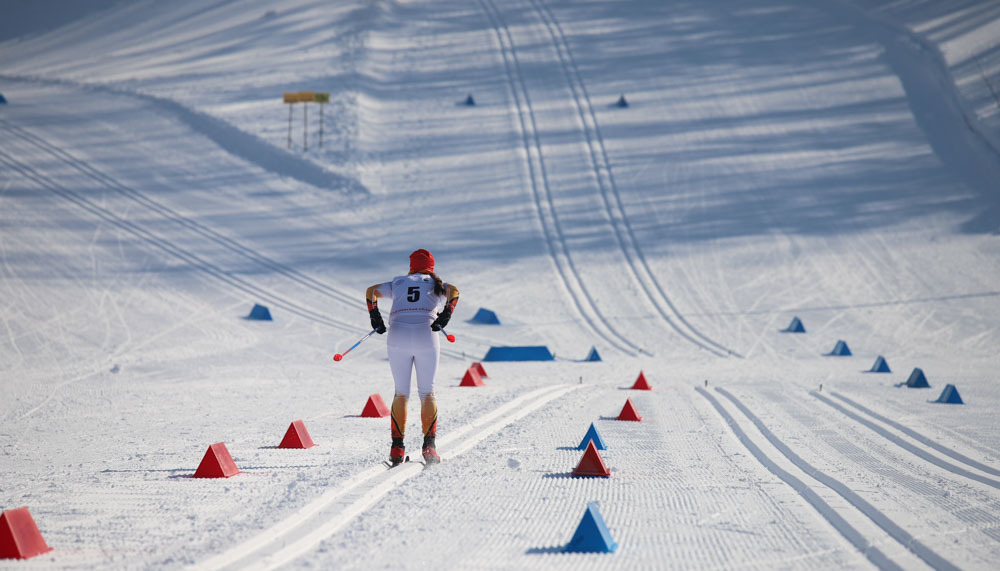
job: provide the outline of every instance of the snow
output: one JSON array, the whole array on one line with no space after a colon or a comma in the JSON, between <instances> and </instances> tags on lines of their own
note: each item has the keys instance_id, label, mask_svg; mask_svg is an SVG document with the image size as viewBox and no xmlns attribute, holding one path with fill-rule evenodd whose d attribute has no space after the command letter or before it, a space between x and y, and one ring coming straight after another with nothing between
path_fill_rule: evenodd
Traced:
<instances>
[{"instance_id":1,"label":"snow","mask_svg":"<svg viewBox=\"0 0 1000 571\"><path fill-rule=\"evenodd\" d=\"M0 271L0 510L28 506L52 552L24 562L0 561L0 568L852 568L993 568L1000 551L1000 357L1000 107L988 88L1000 89L1000 2L963 0L809 0L685 2L259 0L138 2L7 2L0 38ZM462 291L437 378L442 464L425 470L416 462L385 471L389 421L359 417L369 395L393 396L383 337L373 336L336 364L331 360L368 332L363 289L405 271L407 253L421 247L434 251L438 272ZM458 387L464 371L493 345L548 345L556 362L489 362L485 387ZM613 554L562 553L590 502L595 500L618 548ZM573 478L580 439L593 422L604 439L611 478ZM318 105L310 105L308 150L303 148L301 105L294 106L291 143L282 92L328 90L322 149L318 145ZM225 442L242 474L221 480L190 479L210 443ZM303 451L276 448L291 422L302 418L317 446ZM406 446L419 455L419 406L411 402ZM898 388L916 366L926 373L932 389ZM481 306L498 312L500 327L467 323ZM627 397L634 401L643 422L615 421ZM274 322L244 320L255 302L270 307ZM950 382L967 404L932 403ZM849 343L852 357L825 357L839 338ZM654 390L627 390L642 370ZM894 372L866 373L879 354ZM781 333L795 315L808 333ZM583 361L594 346L604 361Z\"/></svg>"}]
</instances>

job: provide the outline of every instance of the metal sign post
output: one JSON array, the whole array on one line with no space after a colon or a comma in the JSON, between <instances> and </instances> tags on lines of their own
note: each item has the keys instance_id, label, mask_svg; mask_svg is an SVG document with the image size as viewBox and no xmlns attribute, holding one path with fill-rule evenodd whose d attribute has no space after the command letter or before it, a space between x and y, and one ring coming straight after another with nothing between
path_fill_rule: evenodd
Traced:
<instances>
[{"instance_id":1,"label":"metal sign post","mask_svg":"<svg viewBox=\"0 0 1000 571\"><path fill-rule=\"evenodd\" d=\"M309 102L313 102L315 98L315 93L311 91L298 92L298 101L304 104L303 129L303 147L304 151L308 151L308 140L307 136L308 130L307 124L308 104Z\"/></svg>"},{"instance_id":2,"label":"metal sign post","mask_svg":"<svg viewBox=\"0 0 1000 571\"><path fill-rule=\"evenodd\" d=\"M320 104L320 148L322 148L323 124L323 105L329 102L329 93L319 93L311 91L303 91L299 92L285 92L283 95L283 102L289 105L288 134L288 148L292 148L292 123L293 107L295 103L304 103L303 126L303 150L308 151L308 103L313 102Z\"/></svg>"},{"instance_id":3,"label":"metal sign post","mask_svg":"<svg viewBox=\"0 0 1000 571\"><path fill-rule=\"evenodd\" d=\"M320 119L319 142L319 147L322 148L323 140L323 126L324 116L323 105L329 103L329 92L316 92L315 94L314 101L320 105Z\"/></svg>"},{"instance_id":4,"label":"metal sign post","mask_svg":"<svg viewBox=\"0 0 1000 571\"><path fill-rule=\"evenodd\" d=\"M292 145L292 116L294 103L298 102L298 93L287 92L283 94L283 101L285 104L289 104L288 135L288 148L290 149Z\"/></svg>"}]
</instances>

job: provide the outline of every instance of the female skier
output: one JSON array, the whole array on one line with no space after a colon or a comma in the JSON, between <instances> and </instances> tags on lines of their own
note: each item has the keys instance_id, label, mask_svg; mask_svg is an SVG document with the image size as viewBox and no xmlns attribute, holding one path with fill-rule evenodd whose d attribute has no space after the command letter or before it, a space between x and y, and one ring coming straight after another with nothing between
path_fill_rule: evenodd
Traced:
<instances>
[{"instance_id":1,"label":"female skier","mask_svg":"<svg viewBox=\"0 0 1000 571\"><path fill-rule=\"evenodd\" d=\"M390 462L395 466L405 459L404 435L406 427L407 405L411 387L411 371L416 368L418 393L420 398L423 435L422 455L426 463L441 462L435 448L437 421L437 408L433 390L433 385L440 354L439 338L436 333L446 326L458 301L459 289L453 285L444 283L434 272L434 258L428 250L420 249L410 254L410 267L408 275L396 277L390 282L374 285L366 289L366 297L372 328L379 334L386 333L386 327L376 303L379 297L392 297L388 332L387 351L395 386L395 393L391 408L391 437ZM434 315L443 300L446 304L438 314Z\"/></svg>"}]
</instances>

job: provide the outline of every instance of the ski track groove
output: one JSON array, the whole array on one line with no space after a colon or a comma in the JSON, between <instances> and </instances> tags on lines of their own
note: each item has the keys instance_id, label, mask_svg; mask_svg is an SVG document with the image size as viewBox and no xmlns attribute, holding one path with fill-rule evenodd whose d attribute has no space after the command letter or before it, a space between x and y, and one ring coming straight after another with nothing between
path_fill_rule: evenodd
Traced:
<instances>
[{"instance_id":1,"label":"ski track groove","mask_svg":"<svg viewBox=\"0 0 1000 571\"><path fill-rule=\"evenodd\" d=\"M899 566L873 545L857 530L846 521L843 517L804 482L781 468L753 443L735 420L709 392L700 387L695 387L696 391L706 398L717 411L739 440L756 459L772 473L794 489L828 521L838 532L873 564L880 569L900 570Z\"/></svg>"},{"instance_id":2,"label":"ski track groove","mask_svg":"<svg viewBox=\"0 0 1000 571\"><path fill-rule=\"evenodd\" d=\"M591 100L561 26L547 5L542 0L529 0L545 25L572 94L573 103L579 118L587 148L589 161L595 175L604 207L612 226L618 247L622 250L632 275L651 304L662 318L674 331L693 344L718 356L742 356L708 337L688 322L677 309L651 270L632 228L615 179L608 154Z\"/></svg>"},{"instance_id":3,"label":"ski track groove","mask_svg":"<svg viewBox=\"0 0 1000 571\"><path fill-rule=\"evenodd\" d=\"M75 192L64 187L29 166L18 163L12 156L0 150L0 162L38 184L43 188L65 199L110 224L135 236L223 282L245 293L260 297L276 306L314 322L354 333L356 328L339 321L334 320L300 306L234 275L194 254L189 252L112 212Z\"/></svg>"},{"instance_id":4,"label":"ski track groove","mask_svg":"<svg viewBox=\"0 0 1000 571\"><path fill-rule=\"evenodd\" d=\"M343 292L306 275L293 268L260 254L249 248L184 215L124 184L38 135L30 132L1 118L0 124L12 134L26 141L98 183L115 190L124 196L164 217L187 228L230 251L246 258L289 279L325 296L356 307L356 300Z\"/></svg>"},{"instance_id":5,"label":"ski track groove","mask_svg":"<svg viewBox=\"0 0 1000 571\"><path fill-rule=\"evenodd\" d=\"M558 272L563 285L577 310L591 330L617 349L633 357L637 353L651 354L629 340L617 331L600 311L575 266L560 225L552 196L534 112L515 49L512 34L491 0L478 0L495 34L514 103L526 159L534 208L539 219L549 253Z\"/></svg>"},{"instance_id":6,"label":"ski track groove","mask_svg":"<svg viewBox=\"0 0 1000 571\"><path fill-rule=\"evenodd\" d=\"M814 391L810 391L811 395L819 400L874 431L905 450L939 467L961 476L968 478L1000 490L1000 481L985 477L949 463L929 454L925 451L916 447L871 421L849 410ZM1000 471L976 461L921 435L854 402L838 394L833 395L859 410L909 435L924 444L956 460L976 469L995 475L1000 475Z\"/></svg>"},{"instance_id":7,"label":"ski track groove","mask_svg":"<svg viewBox=\"0 0 1000 571\"><path fill-rule=\"evenodd\" d=\"M201 570L215 570L227 568L252 569L272 569L290 564L340 530L405 481L421 473L424 467L418 462L410 462L388 470L381 464L361 472L335 489L324 494L281 521L245 541L190 568ZM516 398L441 438L439 448L446 461L454 461L455 457L471 449L493 433L529 415L554 400L581 387L563 384L541 388ZM267 554L258 553L269 548L278 548Z\"/></svg>"},{"instance_id":8,"label":"ski track groove","mask_svg":"<svg viewBox=\"0 0 1000 571\"><path fill-rule=\"evenodd\" d=\"M1000 516L994 515L1000 505L994 498L976 489L971 489L962 494L941 494L940 475L932 471L916 470L898 456L886 451L878 458L873 447L861 448L851 436L842 434L826 426L843 426L831 420L817 427L814 414L809 413L793 403L782 404L782 409L803 426L811 427L814 434L841 455L884 481L893 483L935 506L960 521L962 525L977 529L985 535L995 539L1000 535ZM787 403L784 393L767 391L762 394L775 403ZM981 508L971 503L977 502Z\"/></svg>"},{"instance_id":9,"label":"ski track groove","mask_svg":"<svg viewBox=\"0 0 1000 571\"><path fill-rule=\"evenodd\" d=\"M768 441L791 462L802 471L837 493L902 545L933 568L956 570L959 568L939 555L897 524L891 519L861 497L847 486L811 465L796 454L770 431L759 418L736 397L724 389L716 387L716 391L725 397L751 421ZM711 396L698 386L697 390L707 397ZM765 457L767 456L758 449L758 453Z\"/></svg>"},{"instance_id":10,"label":"ski track groove","mask_svg":"<svg viewBox=\"0 0 1000 571\"><path fill-rule=\"evenodd\" d=\"M292 281L347 305L356 305L347 295L294 269L255 252L251 249L147 197L140 192L130 188L38 136L30 133L0 118L0 124L11 133L38 148L99 183L111 187L126 197L183 226L230 251L261 265ZM329 318L233 275L219 267L128 221L105 208L60 185L51 179L22 164L20 168L12 165L13 169L42 186L126 231L141 238L246 293L262 296L262 300L312 321L353 333L358 332L355 326L342 321ZM442 354L458 359L465 359L461 352L442 347ZM8 162L17 162L12 156L6 155ZM98 209L107 215L97 214Z\"/></svg>"}]
</instances>

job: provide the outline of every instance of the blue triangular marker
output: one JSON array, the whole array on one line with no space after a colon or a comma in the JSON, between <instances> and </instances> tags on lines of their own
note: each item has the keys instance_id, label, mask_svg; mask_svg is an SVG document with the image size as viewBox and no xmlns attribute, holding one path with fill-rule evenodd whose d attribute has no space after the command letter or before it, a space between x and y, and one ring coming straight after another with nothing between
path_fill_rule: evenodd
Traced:
<instances>
[{"instance_id":1,"label":"blue triangular marker","mask_svg":"<svg viewBox=\"0 0 1000 571\"><path fill-rule=\"evenodd\" d=\"M592 362L598 362L602 361L600 356L596 349L596 347L592 347L591 351L586 358L585 361Z\"/></svg>"},{"instance_id":2,"label":"blue triangular marker","mask_svg":"<svg viewBox=\"0 0 1000 571\"><path fill-rule=\"evenodd\" d=\"M891 372L890 368L887 363L883 356L879 355L875 361L872 367L868 372L879 373L889 373Z\"/></svg>"},{"instance_id":3,"label":"blue triangular marker","mask_svg":"<svg viewBox=\"0 0 1000 571\"><path fill-rule=\"evenodd\" d=\"M469 322L472 323L495 325L500 325L500 322L496 313L485 308L480 308Z\"/></svg>"},{"instance_id":4,"label":"blue triangular marker","mask_svg":"<svg viewBox=\"0 0 1000 571\"><path fill-rule=\"evenodd\" d=\"M947 384L936 402L948 404L965 404L958 392L956 387L952 384Z\"/></svg>"},{"instance_id":5,"label":"blue triangular marker","mask_svg":"<svg viewBox=\"0 0 1000 571\"><path fill-rule=\"evenodd\" d=\"M613 553L619 544L613 540L607 527L598 509L596 502L590 502L585 513L572 538L565 548L565 552Z\"/></svg>"},{"instance_id":6,"label":"blue triangular marker","mask_svg":"<svg viewBox=\"0 0 1000 571\"><path fill-rule=\"evenodd\" d=\"M782 332L797 333L805 333L805 329L800 319L796 315L792 320L789 325L786 329L782 330Z\"/></svg>"},{"instance_id":7,"label":"blue triangular marker","mask_svg":"<svg viewBox=\"0 0 1000 571\"><path fill-rule=\"evenodd\" d=\"M909 388L931 388L921 368L914 368L905 384Z\"/></svg>"},{"instance_id":8,"label":"blue triangular marker","mask_svg":"<svg viewBox=\"0 0 1000 571\"><path fill-rule=\"evenodd\" d=\"M838 340L832 352L826 355L831 356L851 356L852 354L845 341L841 340Z\"/></svg>"},{"instance_id":9,"label":"blue triangular marker","mask_svg":"<svg viewBox=\"0 0 1000 571\"><path fill-rule=\"evenodd\" d=\"M247 317L247 319L252 320L256 320L271 321L272 319L269 309L265 306L259 304L255 304L252 309L250 313Z\"/></svg>"},{"instance_id":10,"label":"blue triangular marker","mask_svg":"<svg viewBox=\"0 0 1000 571\"><path fill-rule=\"evenodd\" d=\"M593 440L595 447L599 450L606 450L607 446L598 432L595 425L592 422L589 428L583 439L577 449L580 450L586 450L589 441Z\"/></svg>"}]
</instances>

